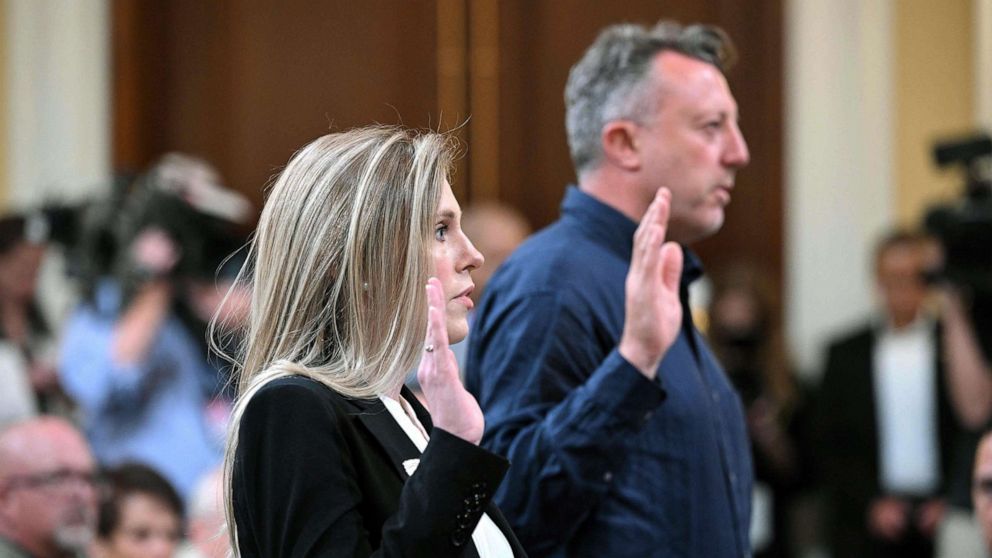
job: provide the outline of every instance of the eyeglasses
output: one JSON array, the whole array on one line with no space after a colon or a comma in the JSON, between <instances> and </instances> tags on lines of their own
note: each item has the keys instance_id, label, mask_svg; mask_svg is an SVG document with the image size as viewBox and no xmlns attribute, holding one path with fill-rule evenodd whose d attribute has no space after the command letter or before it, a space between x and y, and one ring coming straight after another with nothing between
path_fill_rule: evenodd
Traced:
<instances>
[{"instance_id":1,"label":"eyeglasses","mask_svg":"<svg viewBox=\"0 0 992 558\"><path fill-rule=\"evenodd\" d=\"M4 492L19 489L43 489L62 490L74 484L84 484L92 488L96 487L99 479L93 472L61 469L52 472L23 475L13 475L0 482L0 491Z\"/></svg>"}]
</instances>

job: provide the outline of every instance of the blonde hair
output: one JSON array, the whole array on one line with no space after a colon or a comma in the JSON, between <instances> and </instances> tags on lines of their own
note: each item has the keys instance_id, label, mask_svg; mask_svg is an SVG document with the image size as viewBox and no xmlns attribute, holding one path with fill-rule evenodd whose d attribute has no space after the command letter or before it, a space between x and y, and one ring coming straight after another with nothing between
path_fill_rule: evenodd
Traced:
<instances>
[{"instance_id":1,"label":"blonde hair","mask_svg":"<svg viewBox=\"0 0 992 558\"><path fill-rule=\"evenodd\" d=\"M435 214L454 153L450 137L435 133L420 133L397 127L377 126L324 135L296 153L273 185L248 252L248 263L236 281L251 287L250 319L242 334L241 360L234 359L238 396L233 410L225 457L225 511L233 548L238 549L232 502L232 474L241 417L252 396L264 385L277 378L295 375L311 378L346 396L368 399L398 389L419 357L426 327L426 280L431 272L430 247Z\"/></svg>"}]
</instances>

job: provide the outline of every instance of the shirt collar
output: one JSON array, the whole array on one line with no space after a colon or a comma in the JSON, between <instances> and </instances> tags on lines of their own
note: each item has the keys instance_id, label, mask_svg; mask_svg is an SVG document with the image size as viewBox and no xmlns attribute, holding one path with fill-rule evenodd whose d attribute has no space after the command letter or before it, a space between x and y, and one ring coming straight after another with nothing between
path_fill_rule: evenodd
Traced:
<instances>
[{"instance_id":1,"label":"shirt collar","mask_svg":"<svg viewBox=\"0 0 992 558\"><path fill-rule=\"evenodd\" d=\"M632 256L633 237L638 224L622 213L574 186L569 186L561 205L563 219L574 221L576 225L607 248L629 261ZM704 274L700 260L693 251L682 245L684 259L681 283L686 287Z\"/></svg>"}]
</instances>

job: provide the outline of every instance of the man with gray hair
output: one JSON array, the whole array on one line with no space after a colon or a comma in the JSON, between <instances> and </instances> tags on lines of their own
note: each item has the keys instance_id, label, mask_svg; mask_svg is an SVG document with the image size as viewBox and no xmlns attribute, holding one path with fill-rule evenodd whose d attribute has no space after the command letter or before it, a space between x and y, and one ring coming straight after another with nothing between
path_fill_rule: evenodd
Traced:
<instances>
[{"instance_id":1,"label":"man with gray hair","mask_svg":"<svg viewBox=\"0 0 992 558\"><path fill-rule=\"evenodd\" d=\"M688 303L688 285L703 273L697 259L685 246L716 233L722 225L738 170L749 162L749 152L738 125L738 109L723 73L735 57L732 45L722 29L662 22L654 27L619 25L606 28L572 70L565 90L567 135L579 184L566 192L559 220L524 243L493 277L479 308L469 350L466 384L485 410L487 430L482 445L509 458L513 464L496 499L531 556L688 557L716 558L750 556L749 532L752 472L745 422L739 398L692 321ZM635 271L639 255L635 234L639 222L654 219L652 201L669 191L671 195L667 239L681 244L684 263L673 313L682 317L674 344L663 347L638 333L645 315L628 293L642 287Z\"/></svg>"},{"instance_id":2,"label":"man with gray hair","mask_svg":"<svg viewBox=\"0 0 992 558\"><path fill-rule=\"evenodd\" d=\"M97 513L94 460L84 438L71 424L60 418L43 417L12 424L0 432L0 558L67 558L82 555L93 537Z\"/></svg>"}]
</instances>

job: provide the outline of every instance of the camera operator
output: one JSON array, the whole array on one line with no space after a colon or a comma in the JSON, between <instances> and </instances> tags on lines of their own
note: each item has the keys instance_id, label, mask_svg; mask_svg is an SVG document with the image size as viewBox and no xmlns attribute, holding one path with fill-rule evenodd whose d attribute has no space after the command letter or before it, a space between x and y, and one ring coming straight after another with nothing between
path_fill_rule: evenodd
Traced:
<instances>
[{"instance_id":1,"label":"camera operator","mask_svg":"<svg viewBox=\"0 0 992 558\"><path fill-rule=\"evenodd\" d=\"M75 311L64 332L61 369L64 382L82 409L86 431L98 460L106 467L137 460L160 470L185 498L191 492L197 479L220 462L221 442L215 434L208 402L217 392L217 371L209 364L204 344L196 339L203 333L190 318L212 313L210 289L203 288L216 264L211 257L219 243L231 242L231 226L246 219L251 208L242 197L221 186L217 172L202 160L170 153L139 179L122 204L120 215L108 215L103 231L113 230L112 262L94 282L90 298Z\"/></svg>"},{"instance_id":2,"label":"camera operator","mask_svg":"<svg viewBox=\"0 0 992 558\"><path fill-rule=\"evenodd\" d=\"M980 432L987 428L992 418L992 370L991 361L992 333L988 313L992 296L992 188L989 181L992 159L992 140L986 135L938 144L933 152L938 166L959 165L967 171L965 197L958 203L930 209L926 221L926 228L938 242L931 245L930 277L937 286L944 329L942 355L947 369L946 386L955 414L965 429L952 443L954 463L948 483L948 511L938 537L938 557L977 555L980 539L971 511L971 469Z\"/></svg>"}]
</instances>

